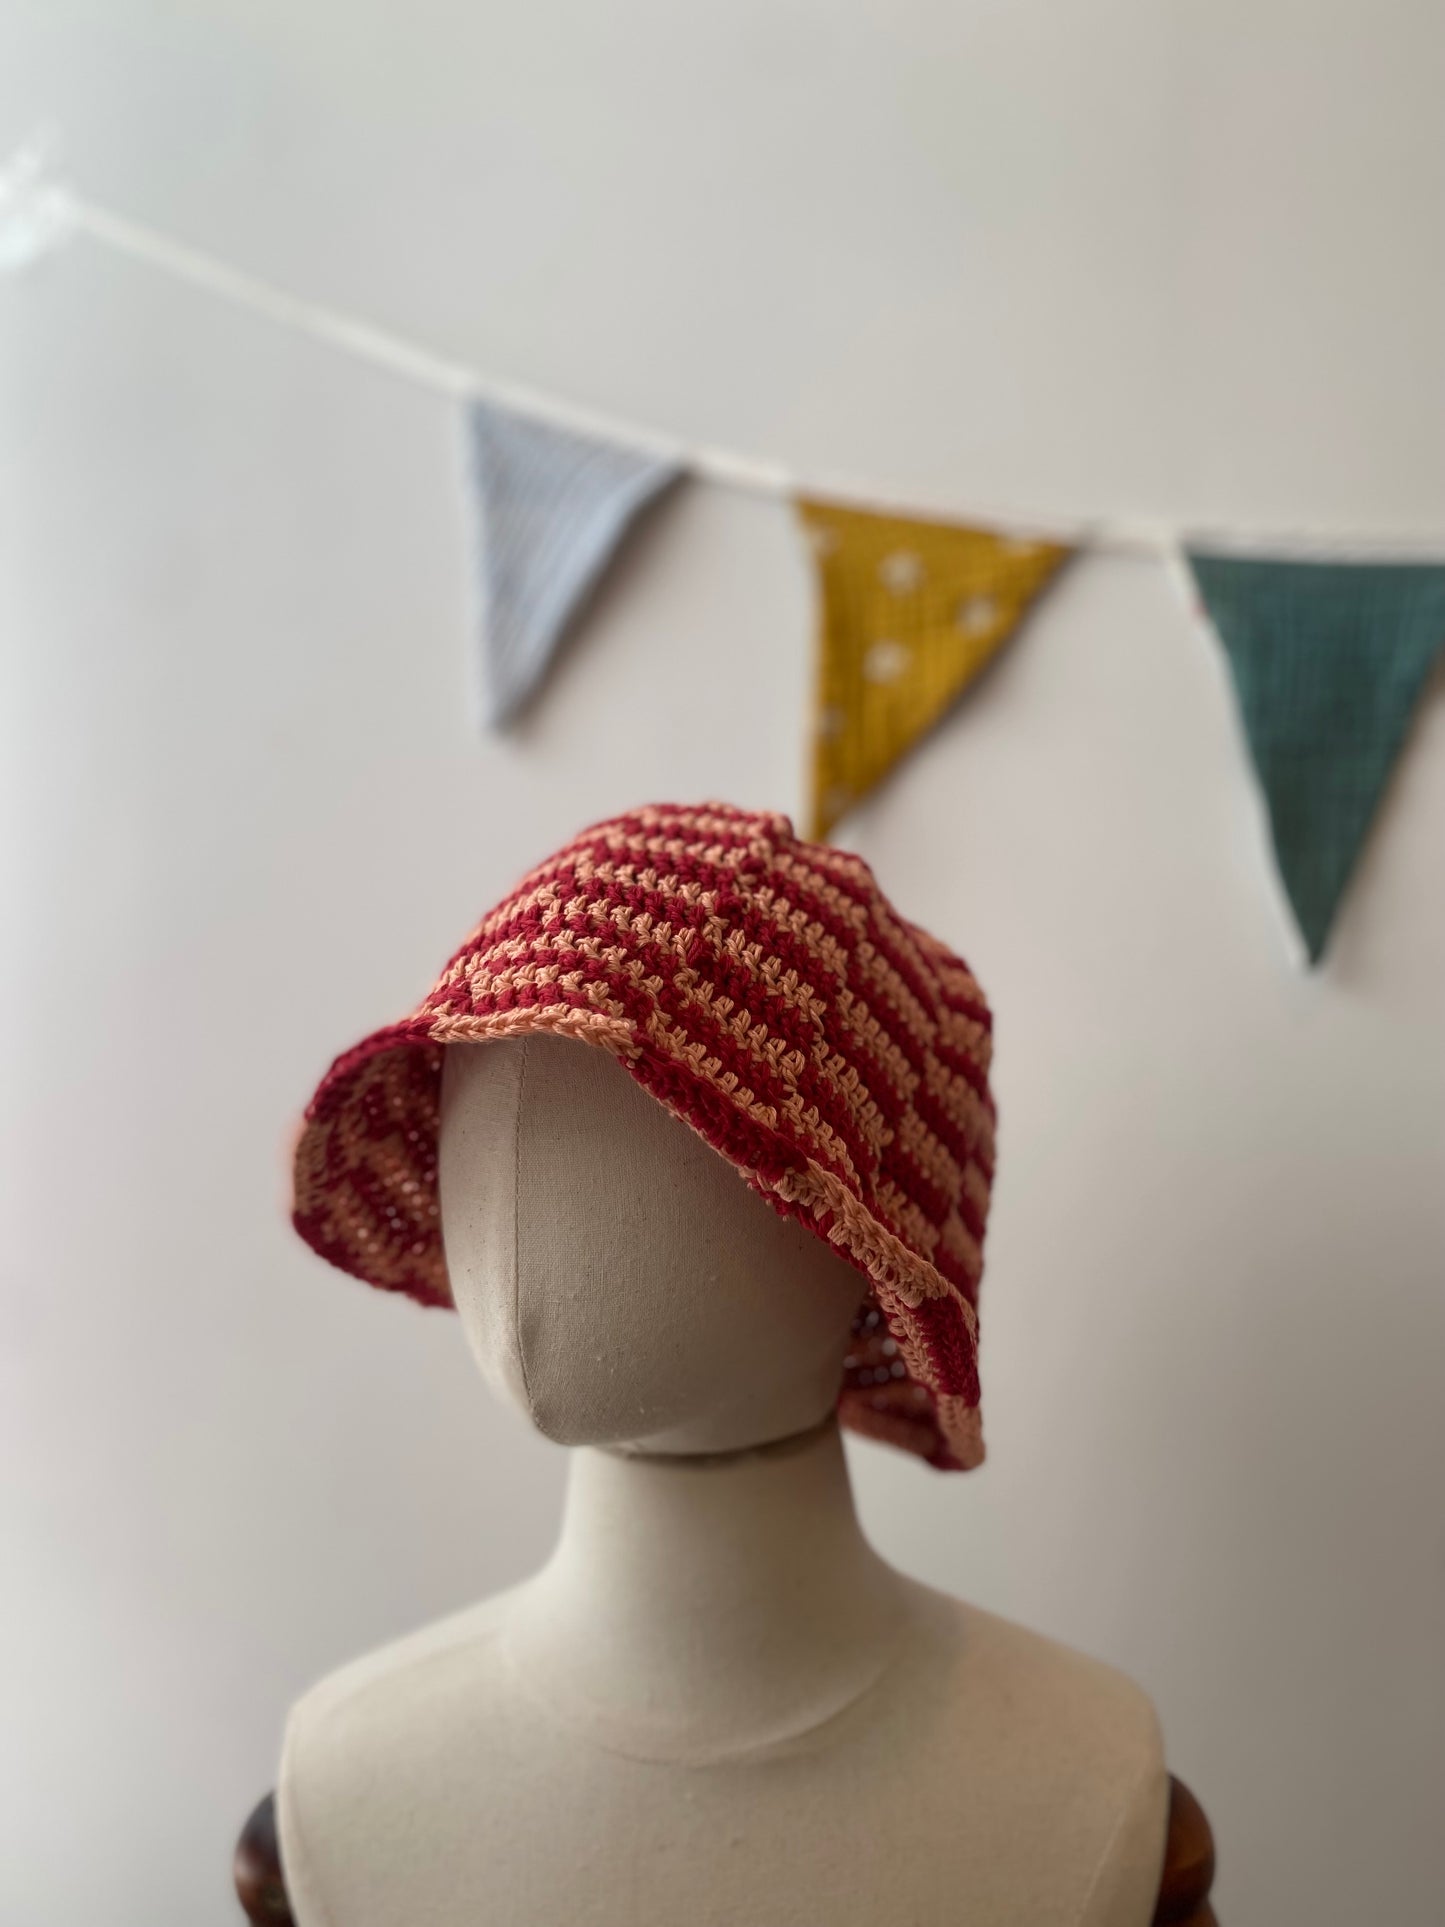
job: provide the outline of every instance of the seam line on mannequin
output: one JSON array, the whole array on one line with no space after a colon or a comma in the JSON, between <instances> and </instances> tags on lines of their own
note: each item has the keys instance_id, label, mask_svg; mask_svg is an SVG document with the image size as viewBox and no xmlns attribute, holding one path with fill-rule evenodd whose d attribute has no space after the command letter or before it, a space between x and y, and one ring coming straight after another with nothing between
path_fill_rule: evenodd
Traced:
<instances>
[{"instance_id":1,"label":"seam line on mannequin","mask_svg":"<svg viewBox=\"0 0 1445 1927\"><path fill-rule=\"evenodd\" d=\"M781 1457L837 1428L839 1423L836 1410L830 1410L817 1422L798 1431L732 1448L687 1452L652 1451L623 1444L604 1444L595 1448L618 1458L660 1466L675 1466L694 1469L772 1457Z\"/></svg>"},{"instance_id":2,"label":"seam line on mannequin","mask_svg":"<svg viewBox=\"0 0 1445 1927\"><path fill-rule=\"evenodd\" d=\"M1087 1892L1076 1917L1076 1927L1088 1927L1092 1908L1112 1861L1120 1840L1133 1819L1136 1801L1160 1771L1158 1764L1150 1762L1131 1786L1114 1825L1102 1850ZM1166 1800L1166 1823L1158 1843L1158 1864L1156 1873L1161 1870L1167 1831L1167 1804Z\"/></svg>"},{"instance_id":3,"label":"seam line on mannequin","mask_svg":"<svg viewBox=\"0 0 1445 1927\"><path fill-rule=\"evenodd\" d=\"M304 1909L316 1927L335 1927L334 1916L310 1875L307 1852L303 1846L300 1803L290 1765L294 1739L294 1729L289 1719L283 1742L283 1758L277 1781L276 1818L281 1854L282 1876L293 1913L298 1899L304 1894ZM288 1783L284 1825L280 1791L283 1781Z\"/></svg>"},{"instance_id":4,"label":"seam line on mannequin","mask_svg":"<svg viewBox=\"0 0 1445 1927\"><path fill-rule=\"evenodd\" d=\"M539 1715L574 1742L608 1756L641 1764L672 1766L691 1773L721 1766L746 1767L772 1759L801 1743L815 1742L857 1715L859 1708L883 1689L906 1655L909 1627L902 1621L875 1671L843 1699L814 1717L799 1718L795 1724L782 1723L772 1732L733 1742L688 1742L635 1732L625 1735L616 1729L626 1716L609 1731L607 1715L600 1719L553 1694L516 1656L502 1627L496 1639L496 1652L520 1693Z\"/></svg>"}]
</instances>

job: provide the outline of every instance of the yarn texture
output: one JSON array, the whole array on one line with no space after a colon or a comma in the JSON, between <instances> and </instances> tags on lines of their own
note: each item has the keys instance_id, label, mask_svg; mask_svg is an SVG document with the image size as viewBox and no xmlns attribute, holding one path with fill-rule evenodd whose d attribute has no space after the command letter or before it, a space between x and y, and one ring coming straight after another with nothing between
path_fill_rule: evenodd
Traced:
<instances>
[{"instance_id":1,"label":"yarn texture","mask_svg":"<svg viewBox=\"0 0 1445 1927\"><path fill-rule=\"evenodd\" d=\"M989 1081L993 1023L981 990L962 958L892 909L862 858L797 838L787 817L711 804L649 806L592 826L536 868L474 928L413 1015L374 1033L333 1062L308 1106L294 1159L294 1226L319 1255L357 1277L432 1305L450 1305L436 1194L441 1065L446 1046L546 1030L606 1050L673 1115L697 1131L775 1209L829 1241L868 1280L838 1402L843 1423L953 1470L981 1462L977 1304L994 1160L995 1112Z\"/></svg>"}]
</instances>

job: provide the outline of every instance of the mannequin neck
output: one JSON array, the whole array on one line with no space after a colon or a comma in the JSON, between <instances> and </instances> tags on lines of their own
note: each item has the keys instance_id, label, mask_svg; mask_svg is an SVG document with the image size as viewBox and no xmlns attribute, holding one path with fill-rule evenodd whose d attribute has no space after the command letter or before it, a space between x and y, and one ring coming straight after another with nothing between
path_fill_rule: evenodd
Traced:
<instances>
[{"instance_id":1,"label":"mannequin neck","mask_svg":"<svg viewBox=\"0 0 1445 1927\"><path fill-rule=\"evenodd\" d=\"M562 1534L551 1562L521 1594L504 1639L521 1681L555 1714L612 1749L641 1756L705 1760L752 1750L818 1726L868 1691L887 1667L908 1621L912 1588L870 1549L858 1525L838 1429L832 1424L771 1446L707 1457L643 1457L592 1448L573 1451Z\"/></svg>"}]
</instances>

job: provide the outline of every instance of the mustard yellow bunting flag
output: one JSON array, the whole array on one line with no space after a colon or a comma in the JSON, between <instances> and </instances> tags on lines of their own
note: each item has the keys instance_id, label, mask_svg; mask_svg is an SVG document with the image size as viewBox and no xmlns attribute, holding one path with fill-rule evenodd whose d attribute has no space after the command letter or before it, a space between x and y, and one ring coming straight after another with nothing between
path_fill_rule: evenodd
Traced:
<instances>
[{"instance_id":1,"label":"mustard yellow bunting flag","mask_svg":"<svg viewBox=\"0 0 1445 1927\"><path fill-rule=\"evenodd\" d=\"M802 498L796 503L815 556L820 588L818 671L814 731L811 835L823 839L846 811L869 792L941 716L1020 624L1030 604L1070 553L1064 546L950 524L885 516Z\"/></svg>"}]
</instances>

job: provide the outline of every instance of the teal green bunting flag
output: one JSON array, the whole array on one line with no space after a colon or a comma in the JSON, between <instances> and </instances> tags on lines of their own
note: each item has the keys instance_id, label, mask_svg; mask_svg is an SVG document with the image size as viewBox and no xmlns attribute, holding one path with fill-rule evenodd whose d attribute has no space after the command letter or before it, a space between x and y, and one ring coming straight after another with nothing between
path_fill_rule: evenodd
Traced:
<instances>
[{"instance_id":1,"label":"teal green bunting flag","mask_svg":"<svg viewBox=\"0 0 1445 1927\"><path fill-rule=\"evenodd\" d=\"M1312 964L1324 951L1338 904L1403 741L1429 670L1445 638L1445 564L1282 561L1186 552L1205 607L1228 657L1247 739L1268 807L1277 863Z\"/></svg>"}]
</instances>

